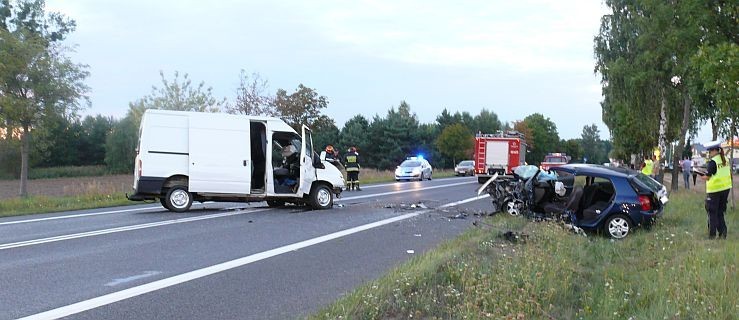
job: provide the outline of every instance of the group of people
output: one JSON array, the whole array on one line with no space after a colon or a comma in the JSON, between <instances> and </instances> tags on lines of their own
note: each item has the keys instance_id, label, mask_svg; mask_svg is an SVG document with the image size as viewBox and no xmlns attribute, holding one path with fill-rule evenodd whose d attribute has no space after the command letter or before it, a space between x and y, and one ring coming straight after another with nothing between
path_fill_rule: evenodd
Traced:
<instances>
[{"instance_id":1,"label":"group of people","mask_svg":"<svg viewBox=\"0 0 739 320\"><path fill-rule=\"evenodd\" d=\"M727 159L722 148L720 141L713 141L704 145L709 153L709 160L706 165L706 172L695 169L692 159L687 158L680 162L686 189L690 188L689 180L691 175L693 176L693 184L695 185L697 175L701 175L702 179L706 181L706 194L705 207L708 217L708 224L709 238L720 238L725 239L727 235L727 228L725 220L725 215L727 208L728 198L732 185L731 161ZM654 177L654 161L648 155L645 159L641 172L646 175Z\"/></svg>"},{"instance_id":2,"label":"group of people","mask_svg":"<svg viewBox=\"0 0 739 320\"><path fill-rule=\"evenodd\" d=\"M361 167L360 162L360 157L356 147L350 147L347 152L343 157L340 157L339 152L330 143L321 154L321 159L326 161L336 166L338 169L346 172L347 191L361 191L359 184L359 175Z\"/></svg>"}]
</instances>

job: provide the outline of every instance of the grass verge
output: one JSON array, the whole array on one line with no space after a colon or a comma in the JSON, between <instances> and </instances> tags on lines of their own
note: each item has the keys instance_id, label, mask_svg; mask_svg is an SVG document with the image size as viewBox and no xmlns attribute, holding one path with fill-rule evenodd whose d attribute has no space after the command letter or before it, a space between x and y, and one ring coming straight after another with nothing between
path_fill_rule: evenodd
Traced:
<instances>
[{"instance_id":1,"label":"grass verge","mask_svg":"<svg viewBox=\"0 0 739 320\"><path fill-rule=\"evenodd\" d=\"M737 271L738 235L730 231L728 240L707 240L706 216L703 206L704 195L688 192L678 192L672 196L663 218L650 230L640 229L623 241L611 241L595 234L583 237L566 232L555 223L534 223L524 219L500 214L483 220L487 225L469 230L461 236L409 261L377 280L367 283L314 315L311 319L388 319L411 318L438 319L577 319L735 319L739 304L739 275ZM500 238L501 232L510 230L520 231L529 235L527 242L514 244ZM739 224L739 210L728 210L726 217L729 230L735 230Z\"/></svg>"},{"instance_id":2,"label":"grass verge","mask_svg":"<svg viewBox=\"0 0 739 320\"><path fill-rule=\"evenodd\" d=\"M110 174L110 173L106 166L102 165L92 165L88 166L67 166L59 167L37 168L30 168L28 176L28 180L76 177L102 176ZM18 176L0 175L0 180L13 180L18 179Z\"/></svg>"},{"instance_id":3,"label":"grass verge","mask_svg":"<svg viewBox=\"0 0 739 320\"><path fill-rule=\"evenodd\" d=\"M394 181L394 171L388 170L363 169L360 174L360 182L363 184L370 184L377 183L390 182ZM443 178L455 176L455 172L451 169L434 169L432 176L434 178Z\"/></svg>"},{"instance_id":4,"label":"grass verge","mask_svg":"<svg viewBox=\"0 0 739 320\"><path fill-rule=\"evenodd\" d=\"M14 216L62 211L87 209L134 204L141 204L139 203L130 201L125 198L125 194L121 193L116 193L112 194L89 194L73 196L61 196L57 197L37 196L33 196L26 198L16 198L0 200L0 217Z\"/></svg>"}]
</instances>

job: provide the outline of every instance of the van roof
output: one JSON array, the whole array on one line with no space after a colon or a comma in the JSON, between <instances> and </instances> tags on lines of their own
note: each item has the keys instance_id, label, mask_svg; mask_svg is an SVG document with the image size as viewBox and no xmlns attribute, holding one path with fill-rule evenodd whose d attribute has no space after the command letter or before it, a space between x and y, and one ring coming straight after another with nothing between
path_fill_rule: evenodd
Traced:
<instances>
[{"instance_id":1,"label":"van roof","mask_svg":"<svg viewBox=\"0 0 739 320\"><path fill-rule=\"evenodd\" d=\"M284 131L297 133L296 131L281 119L276 117L262 116L257 116L238 114L233 114L218 112L212 113L206 112L184 111L153 109L147 109L144 114L162 114L177 115L181 116L184 115L196 117L211 116L234 118L241 118L245 120L253 120L269 122L271 123L269 129L275 131Z\"/></svg>"}]
</instances>

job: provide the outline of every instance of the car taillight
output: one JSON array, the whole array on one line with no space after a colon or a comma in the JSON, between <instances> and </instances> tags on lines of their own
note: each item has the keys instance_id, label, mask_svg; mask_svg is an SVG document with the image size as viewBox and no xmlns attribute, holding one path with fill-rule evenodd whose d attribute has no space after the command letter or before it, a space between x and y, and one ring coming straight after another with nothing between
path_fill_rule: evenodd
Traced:
<instances>
[{"instance_id":1,"label":"car taillight","mask_svg":"<svg viewBox=\"0 0 739 320\"><path fill-rule=\"evenodd\" d=\"M640 194L639 199L641 206L642 211L651 211L652 209L652 203L650 197L645 195L641 195Z\"/></svg>"},{"instance_id":2,"label":"car taillight","mask_svg":"<svg viewBox=\"0 0 739 320\"><path fill-rule=\"evenodd\" d=\"M140 158L138 161L138 176L141 177L142 175L142 162Z\"/></svg>"}]
</instances>

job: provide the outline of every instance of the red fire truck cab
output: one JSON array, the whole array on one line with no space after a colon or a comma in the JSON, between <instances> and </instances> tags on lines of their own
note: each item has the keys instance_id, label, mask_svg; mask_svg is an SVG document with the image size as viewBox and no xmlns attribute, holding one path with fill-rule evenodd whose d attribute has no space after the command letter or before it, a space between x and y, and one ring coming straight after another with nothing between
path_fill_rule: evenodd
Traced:
<instances>
[{"instance_id":1,"label":"red fire truck cab","mask_svg":"<svg viewBox=\"0 0 739 320\"><path fill-rule=\"evenodd\" d=\"M478 182L483 183L496 173L500 175L511 175L514 168L525 164L526 144L523 134L516 131L509 131L490 134L477 133L475 139L475 152L474 156L475 162L475 172L478 178Z\"/></svg>"}]
</instances>

